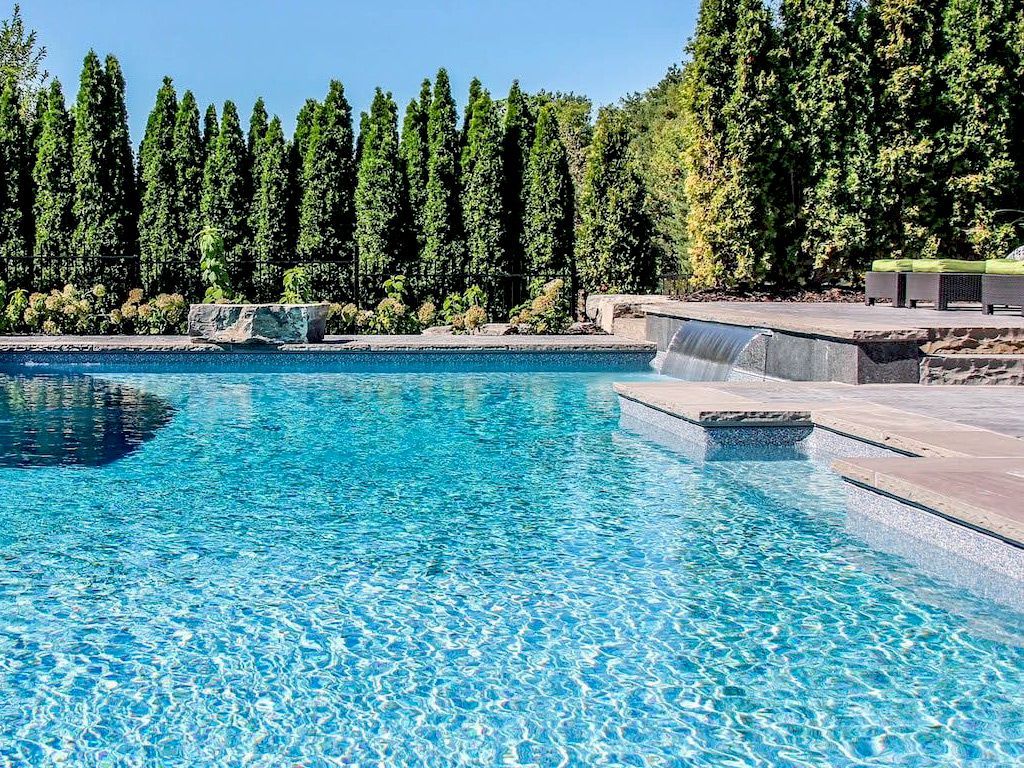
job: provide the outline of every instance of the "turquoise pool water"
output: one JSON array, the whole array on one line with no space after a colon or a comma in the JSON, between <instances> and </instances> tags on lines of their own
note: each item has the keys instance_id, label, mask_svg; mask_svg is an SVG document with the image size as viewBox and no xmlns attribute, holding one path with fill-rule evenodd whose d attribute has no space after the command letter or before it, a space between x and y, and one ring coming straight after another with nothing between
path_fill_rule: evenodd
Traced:
<instances>
[{"instance_id":1,"label":"turquoise pool water","mask_svg":"<svg viewBox=\"0 0 1024 768\"><path fill-rule=\"evenodd\" d=\"M839 481L808 462L739 460L701 465L620 426L611 382L644 375L626 372L292 373L129 373L0 377L0 765L149 766L889 766L1019 766L1024 759L1024 617L974 597L861 544L846 532Z\"/></svg>"}]
</instances>

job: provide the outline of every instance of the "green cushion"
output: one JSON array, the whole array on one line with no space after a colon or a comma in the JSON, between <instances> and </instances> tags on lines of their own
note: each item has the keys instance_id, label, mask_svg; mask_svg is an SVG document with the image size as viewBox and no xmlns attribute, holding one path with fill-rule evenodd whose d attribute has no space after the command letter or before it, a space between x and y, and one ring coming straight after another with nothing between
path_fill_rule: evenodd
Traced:
<instances>
[{"instance_id":1,"label":"green cushion","mask_svg":"<svg viewBox=\"0 0 1024 768\"><path fill-rule=\"evenodd\" d=\"M872 271L877 272L908 272L912 271L913 260L909 259L883 259L872 262Z\"/></svg>"},{"instance_id":2,"label":"green cushion","mask_svg":"<svg viewBox=\"0 0 1024 768\"><path fill-rule=\"evenodd\" d=\"M948 259L919 259L913 261L913 272L922 273L969 273L980 274L985 272L985 261L971 261Z\"/></svg>"},{"instance_id":3,"label":"green cushion","mask_svg":"<svg viewBox=\"0 0 1024 768\"><path fill-rule=\"evenodd\" d=\"M1019 261L1004 259L992 259L985 262L986 274L1005 275L1024 275L1024 261Z\"/></svg>"}]
</instances>

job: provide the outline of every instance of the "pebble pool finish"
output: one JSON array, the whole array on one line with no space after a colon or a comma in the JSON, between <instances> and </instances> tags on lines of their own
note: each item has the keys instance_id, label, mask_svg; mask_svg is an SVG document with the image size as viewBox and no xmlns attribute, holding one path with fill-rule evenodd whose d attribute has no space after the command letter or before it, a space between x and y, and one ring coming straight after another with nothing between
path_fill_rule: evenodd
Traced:
<instances>
[{"instance_id":1,"label":"pebble pool finish","mask_svg":"<svg viewBox=\"0 0 1024 768\"><path fill-rule=\"evenodd\" d=\"M952 585L848 534L841 480L809 461L756 461L757 453L702 465L621 426L612 381L647 377L645 373L561 372L357 373L46 373L46 384L8 377L0 417L10 435L33 429L17 387L70 390L50 398L72 412L87 380L161 404L167 419L111 461L0 468L0 766L1017 766L1024 760L1024 615Z\"/></svg>"}]
</instances>

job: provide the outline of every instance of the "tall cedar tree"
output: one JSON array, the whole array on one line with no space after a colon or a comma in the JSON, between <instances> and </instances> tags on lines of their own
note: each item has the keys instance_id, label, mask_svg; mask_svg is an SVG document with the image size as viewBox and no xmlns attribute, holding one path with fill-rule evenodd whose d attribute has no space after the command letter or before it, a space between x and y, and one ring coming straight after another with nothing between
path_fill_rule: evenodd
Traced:
<instances>
[{"instance_id":1,"label":"tall cedar tree","mask_svg":"<svg viewBox=\"0 0 1024 768\"><path fill-rule=\"evenodd\" d=\"M874 175L877 192L875 243L878 253L897 258L940 257L944 228L941 204L944 183L940 178L940 108L941 4L925 0L876 0L869 7L870 38L872 51L872 79L875 89L874 127L876 138Z\"/></svg>"},{"instance_id":2,"label":"tall cedar tree","mask_svg":"<svg viewBox=\"0 0 1024 768\"><path fill-rule=\"evenodd\" d=\"M332 80L326 100L317 112L305 157L298 251L301 258L311 261L333 261L314 270L313 278L314 288L324 298L334 298L352 285L354 276L349 265L354 265L355 249L354 236L355 228L354 192L355 188L354 149L351 107L345 97L342 83Z\"/></svg>"},{"instance_id":3,"label":"tall cedar tree","mask_svg":"<svg viewBox=\"0 0 1024 768\"><path fill-rule=\"evenodd\" d=\"M481 89L471 110L471 117L463 158L463 180L462 203L470 279L479 280L479 276L487 276L506 271L503 193L504 189L504 175L502 159L502 127L497 108L487 91Z\"/></svg>"},{"instance_id":4,"label":"tall cedar tree","mask_svg":"<svg viewBox=\"0 0 1024 768\"><path fill-rule=\"evenodd\" d=\"M73 125L65 104L64 95L59 81L55 79L50 83L45 99L46 108L41 119L41 130L33 173L36 190L34 205L35 221L35 252L40 261L38 289L46 290L63 285L72 279L69 257L72 252L72 241L74 233L74 189L72 175L72 160Z\"/></svg>"},{"instance_id":5,"label":"tall cedar tree","mask_svg":"<svg viewBox=\"0 0 1024 768\"><path fill-rule=\"evenodd\" d=\"M576 214L576 226L580 225L580 209L584 179L589 156L589 148L593 138L594 128L592 119L593 105L588 97L573 93L540 91L533 99L536 111L544 104L552 104L556 110L561 140L566 149L577 207ZM534 135L531 129L530 136Z\"/></svg>"},{"instance_id":6,"label":"tall cedar tree","mask_svg":"<svg viewBox=\"0 0 1024 768\"><path fill-rule=\"evenodd\" d=\"M1021 208L1020 201L1014 197L1020 169L1015 169L1013 140L1015 131L1014 112L1020 97L1008 34L1017 29L1013 13L1015 4L1008 0L948 0L943 21L947 49L939 70L943 89L942 104L944 108L944 173L950 198L950 233L942 250L945 257L991 258L1003 256L1018 240L1010 215L997 213L1002 208Z\"/></svg>"},{"instance_id":7,"label":"tall cedar tree","mask_svg":"<svg viewBox=\"0 0 1024 768\"><path fill-rule=\"evenodd\" d=\"M210 104L204 114L202 136L202 155L204 164L209 156L212 152L212 148L219 134L219 124L216 105Z\"/></svg>"},{"instance_id":8,"label":"tall cedar tree","mask_svg":"<svg viewBox=\"0 0 1024 768\"><path fill-rule=\"evenodd\" d=\"M400 270L409 262L411 254L411 225L402 160L399 153L398 108L391 95L378 88L365 125L356 192L357 238L361 279L371 291L389 275ZM365 277L374 275L373 282L367 282Z\"/></svg>"},{"instance_id":9,"label":"tall cedar tree","mask_svg":"<svg viewBox=\"0 0 1024 768\"><path fill-rule=\"evenodd\" d=\"M818 280L847 279L862 271L870 257L871 161L867 119L871 106L867 84L866 55L863 48L862 13L847 0L782 0L783 42L789 100L793 107L792 130L794 141L789 154L796 159L797 214L798 278L810 273Z\"/></svg>"},{"instance_id":10,"label":"tall cedar tree","mask_svg":"<svg viewBox=\"0 0 1024 768\"><path fill-rule=\"evenodd\" d=\"M201 205L204 225L217 228L223 238L226 253L231 261L231 283L244 292L251 286L251 263L249 217L251 205L251 182L246 141L242 131L236 107L232 101L226 101L223 107L219 133L207 159L204 170L203 196Z\"/></svg>"},{"instance_id":11,"label":"tall cedar tree","mask_svg":"<svg viewBox=\"0 0 1024 768\"><path fill-rule=\"evenodd\" d=\"M723 256L727 234L721 229L725 215L721 194L728 170L725 110L735 90L736 70L735 35L737 19L737 3L732 0L704 0L701 5L694 37L689 46L691 62L687 70L684 90L687 150L684 156L688 205L687 225L690 245L690 264L693 282L700 287L724 283L730 270Z\"/></svg>"},{"instance_id":12,"label":"tall cedar tree","mask_svg":"<svg viewBox=\"0 0 1024 768\"><path fill-rule=\"evenodd\" d=\"M95 53L90 51L85 58L74 115L73 176L75 194L74 215L76 226L73 243L76 260L72 272L75 282L85 284L100 280L120 282L124 272L102 259L134 255L137 244L134 235L134 177L123 96L123 79L114 59L108 56L106 70ZM107 284L112 289L128 287L118 284Z\"/></svg>"},{"instance_id":13,"label":"tall cedar tree","mask_svg":"<svg viewBox=\"0 0 1024 768\"><path fill-rule=\"evenodd\" d=\"M463 120L460 135L460 145L461 149L460 160L460 169L465 167L469 141L468 139L473 116L473 111L478 100L484 90L481 81L475 77L471 80L466 104L464 109Z\"/></svg>"},{"instance_id":14,"label":"tall cedar tree","mask_svg":"<svg viewBox=\"0 0 1024 768\"><path fill-rule=\"evenodd\" d=\"M118 59L109 53L105 59L105 73L107 85L105 110L110 141L111 161L110 165L112 198L114 206L113 215L114 233L118 239L116 254L126 256L135 256L138 252L138 233L137 228L139 204L135 167L129 129L126 102L126 88L124 76ZM110 270L120 278L124 275L125 269L113 266Z\"/></svg>"},{"instance_id":15,"label":"tall cedar tree","mask_svg":"<svg viewBox=\"0 0 1024 768\"><path fill-rule=\"evenodd\" d=\"M0 274L9 286L27 286L31 275L30 248L31 225L30 178L28 172L28 133L20 112L21 100L15 82L11 80L4 86L0 99L0 265L3 269Z\"/></svg>"},{"instance_id":16,"label":"tall cedar tree","mask_svg":"<svg viewBox=\"0 0 1024 768\"><path fill-rule=\"evenodd\" d=\"M630 138L625 119L619 111L611 108L605 108L600 111L596 125L584 182L581 210L582 221L577 242L577 267L581 285L588 292L618 291L636 293L653 290L655 279L655 255L651 243L651 227L646 208L642 183L628 160Z\"/></svg>"},{"instance_id":17,"label":"tall cedar tree","mask_svg":"<svg viewBox=\"0 0 1024 768\"><path fill-rule=\"evenodd\" d=\"M518 81L514 81L505 102L503 149L503 160L505 175L504 197L506 242L505 247L509 269L516 274L525 268L524 257L527 246L525 231L526 208L530 182L527 172L535 131L535 119L528 99L521 91Z\"/></svg>"},{"instance_id":18,"label":"tall cedar tree","mask_svg":"<svg viewBox=\"0 0 1024 768\"><path fill-rule=\"evenodd\" d=\"M723 187L715 194L721 205L713 210L714 226L722 235L715 262L725 268L728 283L757 288L770 276L783 282L793 266L778 256L787 252L779 230L786 214L779 208L787 190L779 182L783 149L778 128L784 117L784 96L777 70L777 44L770 11L762 0L740 0L734 42L735 58L734 90L724 108L726 164Z\"/></svg>"},{"instance_id":19,"label":"tall cedar tree","mask_svg":"<svg viewBox=\"0 0 1024 768\"><path fill-rule=\"evenodd\" d=\"M179 104L175 121L173 154L181 232L184 240L182 254L184 262L180 268L177 289L189 297L198 297L199 287L199 267L198 234L202 227L202 196L205 158L202 138L200 134L198 105L191 91L185 91Z\"/></svg>"},{"instance_id":20,"label":"tall cedar tree","mask_svg":"<svg viewBox=\"0 0 1024 768\"><path fill-rule=\"evenodd\" d=\"M269 126L269 117L263 97L258 97L251 112L247 137L247 151L252 159L254 171L254 178L260 172L254 169L259 168L259 154L262 143L266 137Z\"/></svg>"},{"instance_id":21,"label":"tall cedar tree","mask_svg":"<svg viewBox=\"0 0 1024 768\"><path fill-rule=\"evenodd\" d=\"M253 283L255 300L266 301L278 298L281 288L282 260L292 256L295 246L292 225L295 200L290 154L283 133L280 119L275 116L270 122L265 136L254 145L254 156L259 158L253 218L255 261Z\"/></svg>"},{"instance_id":22,"label":"tall cedar tree","mask_svg":"<svg viewBox=\"0 0 1024 768\"><path fill-rule=\"evenodd\" d=\"M571 267L574 245L573 234L574 207L572 181L569 172L567 155L559 134L556 111L553 105L545 105L541 110L537 121L536 136L531 149L527 173L528 185L524 239L526 268L531 272L552 275L565 274Z\"/></svg>"},{"instance_id":23,"label":"tall cedar tree","mask_svg":"<svg viewBox=\"0 0 1024 768\"><path fill-rule=\"evenodd\" d=\"M291 165L292 184L294 197L294 204L291 211L292 219L290 225L292 242L297 246L300 226L299 220L300 206L303 196L303 177L305 156L308 149L309 141L320 105L316 99L308 98L298 112L292 138L289 144L289 154Z\"/></svg>"},{"instance_id":24,"label":"tall cedar tree","mask_svg":"<svg viewBox=\"0 0 1024 768\"><path fill-rule=\"evenodd\" d=\"M455 287L454 279L464 268L464 248L459 197L459 142L456 109L451 93L447 71L441 68L437 74L428 119L429 163L424 218L425 244L422 261L436 276L433 287L436 294Z\"/></svg>"},{"instance_id":25,"label":"tall cedar tree","mask_svg":"<svg viewBox=\"0 0 1024 768\"><path fill-rule=\"evenodd\" d=\"M432 96L432 87L430 79L425 79L422 84L419 99L410 101L405 113L401 138L400 153L403 164L406 185L408 189L409 203L419 254L425 246L425 208L429 170L429 153L428 118Z\"/></svg>"},{"instance_id":26,"label":"tall cedar tree","mask_svg":"<svg viewBox=\"0 0 1024 768\"><path fill-rule=\"evenodd\" d=\"M174 132L178 107L176 94L171 78L165 77L148 120L146 131L140 147L141 210L139 220L140 267L143 289L150 295L173 290L173 284L184 265L180 263L185 247L186 239L179 204L179 188L174 159Z\"/></svg>"}]
</instances>

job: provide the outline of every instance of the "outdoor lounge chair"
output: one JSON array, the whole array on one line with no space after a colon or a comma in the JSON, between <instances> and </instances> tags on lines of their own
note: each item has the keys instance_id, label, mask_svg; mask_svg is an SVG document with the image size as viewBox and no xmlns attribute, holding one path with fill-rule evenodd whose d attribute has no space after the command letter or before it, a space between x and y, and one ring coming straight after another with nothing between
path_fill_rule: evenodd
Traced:
<instances>
[{"instance_id":1,"label":"outdoor lounge chair","mask_svg":"<svg viewBox=\"0 0 1024 768\"><path fill-rule=\"evenodd\" d=\"M982 279L985 268L985 261L966 261L947 259L919 259L913 261L913 271L906 275L906 289L905 298L908 307L915 308L919 301L932 302L934 310L945 311L951 302L981 302Z\"/></svg>"},{"instance_id":2,"label":"outdoor lounge chair","mask_svg":"<svg viewBox=\"0 0 1024 768\"><path fill-rule=\"evenodd\" d=\"M909 259L884 259L873 261L872 270L866 274L865 285L865 303L869 306L874 305L877 300L890 300L893 307L905 307L905 296L906 274L912 270L913 261Z\"/></svg>"},{"instance_id":3,"label":"outdoor lounge chair","mask_svg":"<svg viewBox=\"0 0 1024 768\"><path fill-rule=\"evenodd\" d=\"M1024 315L1024 261L1019 261L1003 259L993 259L985 263L986 270L982 278L982 305L984 314L992 314L995 306L1012 306L1021 307L1021 314Z\"/></svg>"}]
</instances>

